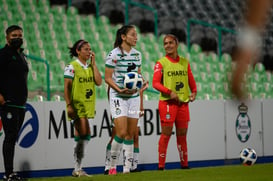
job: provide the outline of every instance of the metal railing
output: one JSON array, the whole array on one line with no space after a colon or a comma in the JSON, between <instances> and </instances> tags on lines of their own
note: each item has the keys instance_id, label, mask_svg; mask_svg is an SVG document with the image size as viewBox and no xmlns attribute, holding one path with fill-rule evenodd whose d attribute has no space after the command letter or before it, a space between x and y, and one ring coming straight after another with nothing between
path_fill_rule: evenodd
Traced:
<instances>
[{"instance_id":1,"label":"metal railing","mask_svg":"<svg viewBox=\"0 0 273 181\"><path fill-rule=\"evenodd\" d=\"M27 56L27 57L36 61L44 63L46 66L46 78L47 86L46 84L47 90L46 88L47 92L46 90L47 94L47 100L49 101L51 96L50 83L50 66L47 60L43 59L39 57L34 56L34 55L29 54L25 56Z\"/></svg>"}]
</instances>

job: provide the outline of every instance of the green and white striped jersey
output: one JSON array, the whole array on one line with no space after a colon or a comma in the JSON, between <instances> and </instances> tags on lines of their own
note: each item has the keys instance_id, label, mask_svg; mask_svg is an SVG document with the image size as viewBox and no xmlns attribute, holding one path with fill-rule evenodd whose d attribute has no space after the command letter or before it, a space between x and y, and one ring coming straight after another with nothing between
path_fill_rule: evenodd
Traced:
<instances>
[{"instance_id":1,"label":"green and white striped jersey","mask_svg":"<svg viewBox=\"0 0 273 181\"><path fill-rule=\"evenodd\" d=\"M123 88L123 84L122 83L125 73L130 72L138 72L138 70L141 66L142 60L142 56L140 52L133 48L128 52L124 51L122 55L120 48L116 47L118 48L113 49L107 56L105 60L105 66L109 68L113 68L114 70L112 77L114 81L119 87ZM110 92L115 93L113 92L117 93L113 90L110 90ZM137 92L136 95L138 94Z\"/></svg>"}]
</instances>

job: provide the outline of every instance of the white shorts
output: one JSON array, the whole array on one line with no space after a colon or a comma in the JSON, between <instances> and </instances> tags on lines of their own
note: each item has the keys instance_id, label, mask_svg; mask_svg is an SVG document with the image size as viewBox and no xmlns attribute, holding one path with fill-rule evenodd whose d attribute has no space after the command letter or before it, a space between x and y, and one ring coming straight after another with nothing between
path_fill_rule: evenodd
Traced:
<instances>
[{"instance_id":1,"label":"white shorts","mask_svg":"<svg viewBox=\"0 0 273 181\"><path fill-rule=\"evenodd\" d=\"M111 114L114 119L119 117L126 116L126 117L139 119L140 107L140 97L128 98L122 98L116 97L112 94L110 94L110 98L109 100L110 104L110 108Z\"/></svg>"}]
</instances>

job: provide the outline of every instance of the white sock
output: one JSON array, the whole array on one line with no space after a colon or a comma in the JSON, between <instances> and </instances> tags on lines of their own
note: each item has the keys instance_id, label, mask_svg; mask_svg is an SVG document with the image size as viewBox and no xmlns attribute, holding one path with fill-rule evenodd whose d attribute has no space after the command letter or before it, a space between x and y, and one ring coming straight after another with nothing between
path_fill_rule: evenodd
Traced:
<instances>
[{"instance_id":1,"label":"white sock","mask_svg":"<svg viewBox=\"0 0 273 181\"><path fill-rule=\"evenodd\" d=\"M133 150L134 146L133 144L133 140L125 140L123 146L123 154L124 158L123 173L129 173L132 166L133 158Z\"/></svg>"},{"instance_id":2,"label":"white sock","mask_svg":"<svg viewBox=\"0 0 273 181\"><path fill-rule=\"evenodd\" d=\"M139 160L139 152L134 151L133 156L132 170L138 169L137 168Z\"/></svg>"},{"instance_id":3,"label":"white sock","mask_svg":"<svg viewBox=\"0 0 273 181\"><path fill-rule=\"evenodd\" d=\"M84 141L82 140L78 140L80 141L77 141L74 147L74 170L77 171L81 170L82 168L82 159L84 155Z\"/></svg>"},{"instance_id":4,"label":"white sock","mask_svg":"<svg viewBox=\"0 0 273 181\"><path fill-rule=\"evenodd\" d=\"M105 166L105 171L110 169L110 165L111 153L111 146L112 145L108 144L106 150Z\"/></svg>"},{"instance_id":5,"label":"white sock","mask_svg":"<svg viewBox=\"0 0 273 181\"><path fill-rule=\"evenodd\" d=\"M118 163L121 150L121 149L123 145L123 139L120 138L116 136L115 137L112 142L111 149L110 167L112 168L116 168L116 167Z\"/></svg>"},{"instance_id":6,"label":"white sock","mask_svg":"<svg viewBox=\"0 0 273 181\"><path fill-rule=\"evenodd\" d=\"M89 140L84 140L83 143L84 141L83 153L83 157L86 152L87 146L87 145L89 142Z\"/></svg>"}]
</instances>

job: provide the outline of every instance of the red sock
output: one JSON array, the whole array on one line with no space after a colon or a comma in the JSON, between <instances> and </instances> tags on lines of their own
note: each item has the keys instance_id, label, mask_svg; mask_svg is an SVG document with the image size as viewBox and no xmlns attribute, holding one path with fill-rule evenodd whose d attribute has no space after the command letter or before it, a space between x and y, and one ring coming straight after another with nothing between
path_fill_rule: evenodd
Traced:
<instances>
[{"instance_id":1,"label":"red sock","mask_svg":"<svg viewBox=\"0 0 273 181\"><path fill-rule=\"evenodd\" d=\"M167 151L168 143L170 138L171 137L163 134L161 134L159 141L158 150L159 156L158 154L159 158L159 162L158 167L161 168L165 168L166 153Z\"/></svg>"},{"instance_id":2,"label":"red sock","mask_svg":"<svg viewBox=\"0 0 273 181\"><path fill-rule=\"evenodd\" d=\"M187 167L188 165L188 160L187 145L187 140L186 136L177 136L177 146L179 154L181 166L183 167Z\"/></svg>"}]
</instances>

